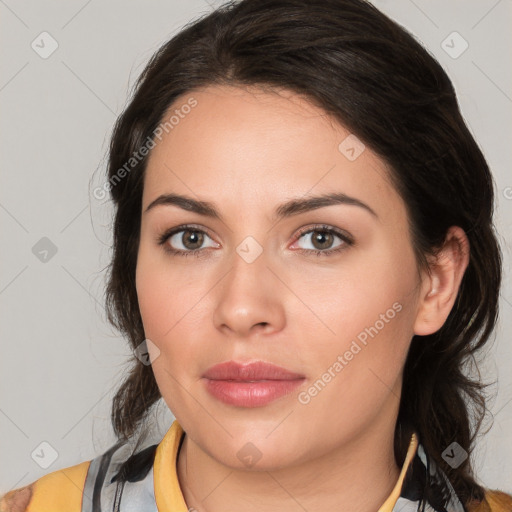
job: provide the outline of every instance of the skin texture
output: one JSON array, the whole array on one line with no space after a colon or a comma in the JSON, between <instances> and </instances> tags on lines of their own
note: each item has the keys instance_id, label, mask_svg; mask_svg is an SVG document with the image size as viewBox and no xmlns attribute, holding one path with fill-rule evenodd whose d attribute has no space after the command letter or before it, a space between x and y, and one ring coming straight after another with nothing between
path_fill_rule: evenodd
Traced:
<instances>
[{"instance_id":1,"label":"skin texture","mask_svg":"<svg viewBox=\"0 0 512 512\"><path fill-rule=\"evenodd\" d=\"M32 484L15 490L11 491L0 497L0 512L25 512L28 506L32 496L33 492L33 484Z\"/></svg>"},{"instance_id":2,"label":"skin texture","mask_svg":"<svg viewBox=\"0 0 512 512\"><path fill-rule=\"evenodd\" d=\"M152 341L153 371L163 398L186 432L178 463L178 476L188 506L200 511L291 511L378 510L393 488L400 470L393 457L393 435L398 411L403 367L412 336L433 333L443 325L454 303L468 259L468 241L462 229L452 226L437 263L432 259L432 275L418 271L410 240L406 206L389 181L387 165L368 148L351 162L338 147L351 132L294 92L212 86L183 95L169 110L177 108L193 96L198 104L169 131L151 152L145 176L136 286L146 337ZM306 376L299 389L263 407L247 408L224 404L207 393L202 375L212 365L229 360L270 362ZM356 205L332 205L278 220L272 217L275 208L289 199L340 191L368 204L379 217ZM298 394L307 390L348 350L359 334L382 318L395 303L401 307L356 354L306 405L298 400ZM169 204L145 210L159 195L171 192L214 203L223 220L211 218ZM168 254L156 239L168 229L189 223L206 232L201 246L186 230L167 240L166 245L186 252L199 246L200 257ZM348 245L336 235L319 245L311 232L320 222L352 236L354 245ZM263 252L249 264L236 249L249 236L254 238ZM250 467L236 454L250 442L257 462ZM344 245L342 252L317 256L312 250L326 250ZM298 230L310 227L308 235Z\"/></svg>"}]
</instances>

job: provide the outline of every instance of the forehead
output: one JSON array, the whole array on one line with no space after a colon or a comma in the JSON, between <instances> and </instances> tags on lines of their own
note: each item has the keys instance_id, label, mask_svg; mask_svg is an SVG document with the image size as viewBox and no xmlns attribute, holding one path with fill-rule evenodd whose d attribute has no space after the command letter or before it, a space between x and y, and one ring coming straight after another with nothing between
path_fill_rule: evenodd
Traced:
<instances>
[{"instance_id":1,"label":"forehead","mask_svg":"<svg viewBox=\"0 0 512 512\"><path fill-rule=\"evenodd\" d=\"M229 206L256 205L255 201L261 201L261 206L280 202L285 198L336 191L357 197L385 216L390 209L404 215L402 200L390 182L386 164L343 126L321 109L297 94L286 90L267 91L254 87L209 86L183 95L177 99L162 118L163 123L173 116L174 122L151 151L144 181L143 210L157 195L171 192L182 193Z\"/></svg>"}]
</instances>

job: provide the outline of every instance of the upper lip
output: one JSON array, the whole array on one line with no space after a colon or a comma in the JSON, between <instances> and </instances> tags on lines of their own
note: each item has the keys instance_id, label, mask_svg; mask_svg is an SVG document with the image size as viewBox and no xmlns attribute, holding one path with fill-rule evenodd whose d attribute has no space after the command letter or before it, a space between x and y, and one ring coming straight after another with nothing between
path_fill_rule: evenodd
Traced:
<instances>
[{"instance_id":1,"label":"upper lip","mask_svg":"<svg viewBox=\"0 0 512 512\"><path fill-rule=\"evenodd\" d=\"M203 377L213 380L228 380L247 381L270 380L293 380L306 378L304 376L273 364L261 361L246 363L241 363L234 361L228 361L211 367L204 373Z\"/></svg>"}]
</instances>

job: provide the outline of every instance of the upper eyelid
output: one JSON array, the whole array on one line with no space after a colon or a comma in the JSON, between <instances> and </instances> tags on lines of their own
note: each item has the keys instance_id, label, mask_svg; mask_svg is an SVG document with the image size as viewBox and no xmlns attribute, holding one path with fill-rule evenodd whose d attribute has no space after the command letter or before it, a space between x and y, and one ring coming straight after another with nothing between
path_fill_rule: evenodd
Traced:
<instances>
[{"instance_id":1,"label":"upper eyelid","mask_svg":"<svg viewBox=\"0 0 512 512\"><path fill-rule=\"evenodd\" d=\"M325 224L313 224L315 225L305 227L298 230L298 236L301 236L305 234L309 233L313 231L329 231L339 236L343 236L350 237L349 233L345 233L343 229L332 226Z\"/></svg>"}]
</instances>

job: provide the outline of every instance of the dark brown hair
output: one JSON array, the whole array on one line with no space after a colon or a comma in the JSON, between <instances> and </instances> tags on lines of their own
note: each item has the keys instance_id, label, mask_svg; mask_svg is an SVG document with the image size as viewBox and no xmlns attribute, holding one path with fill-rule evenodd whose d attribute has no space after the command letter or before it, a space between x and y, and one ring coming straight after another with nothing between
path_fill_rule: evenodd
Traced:
<instances>
[{"instance_id":1,"label":"dark brown hair","mask_svg":"<svg viewBox=\"0 0 512 512\"><path fill-rule=\"evenodd\" d=\"M413 337L405 365L401 402L395 436L395 454L398 465L403 463L411 429L416 430L426 451L448 476L462 502L483 498L483 489L474 479L469 457L457 469L447 465L441 454L454 440L470 454L486 411L484 383L467 375L467 365L490 338L497 319L502 257L493 225L494 182L483 155L462 118L452 83L440 65L408 32L364 0L246 0L226 4L188 25L155 53L137 81L131 101L117 121L111 141L108 169L111 196L115 206L113 253L107 288L107 309L110 322L126 336L134 350L145 337L136 295L135 281L144 173L148 157L144 157L119 181L119 170L153 135L164 114L179 97L201 87L218 84L286 89L304 95L352 132L391 166L391 179L406 204L418 268L428 269L427 258L442 246L449 226L457 225L464 229L470 242L470 259L454 306L442 329L431 335ZM161 396L151 369L134 357L132 368L113 400L112 423L119 440L133 436L144 422L151 407Z\"/></svg>"}]
</instances>

